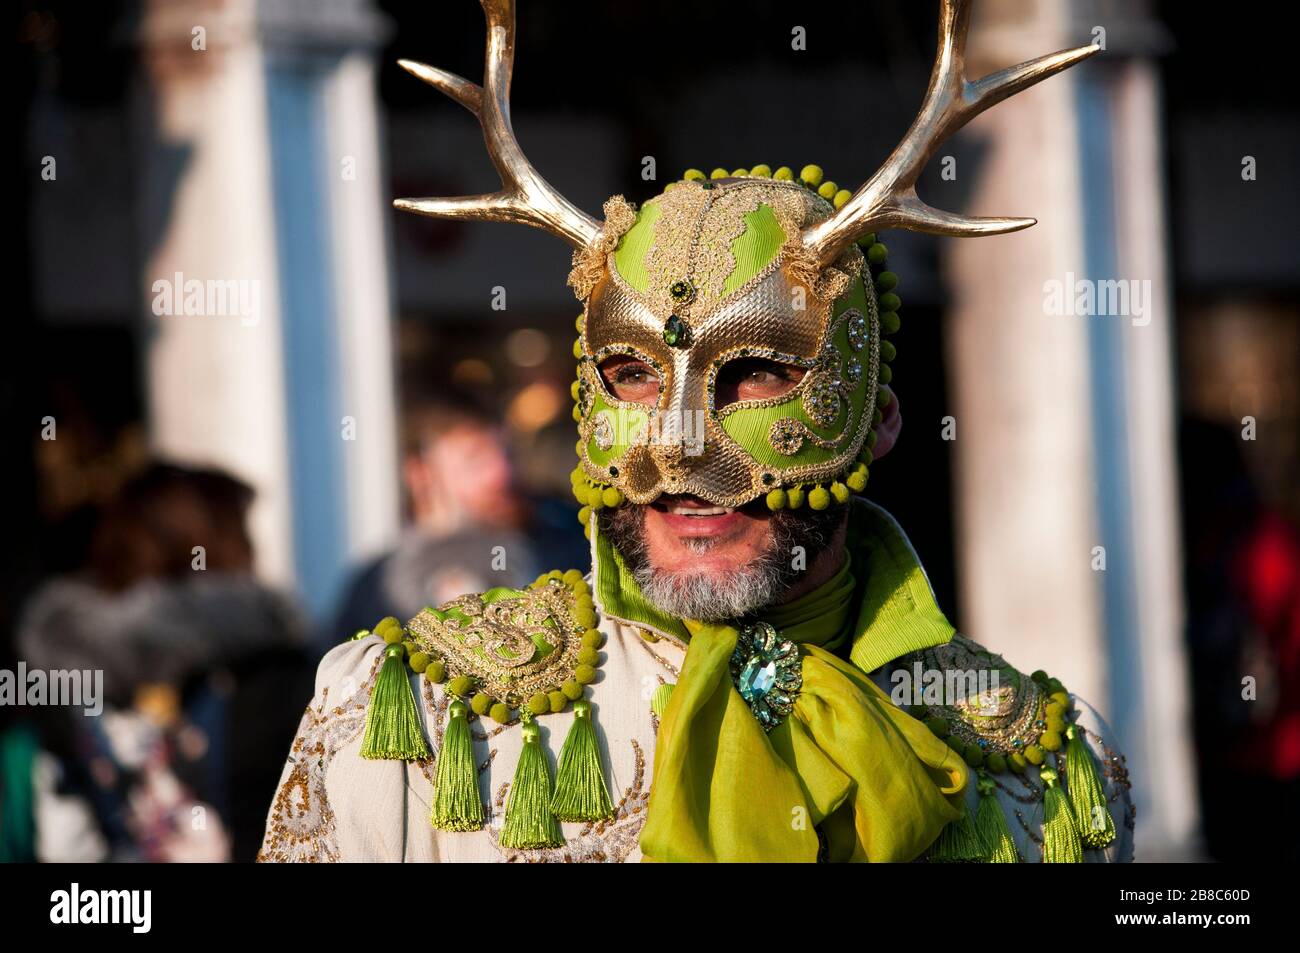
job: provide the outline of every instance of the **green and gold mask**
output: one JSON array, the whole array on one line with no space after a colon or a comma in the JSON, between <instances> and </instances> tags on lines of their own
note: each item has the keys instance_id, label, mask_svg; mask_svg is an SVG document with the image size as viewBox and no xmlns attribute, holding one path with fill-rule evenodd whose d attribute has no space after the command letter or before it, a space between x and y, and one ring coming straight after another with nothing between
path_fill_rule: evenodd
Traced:
<instances>
[{"instance_id":1,"label":"green and gold mask","mask_svg":"<svg viewBox=\"0 0 1300 953\"><path fill-rule=\"evenodd\" d=\"M788 169L716 170L708 177L694 171L636 210L620 196L607 201L603 224L584 214L546 182L524 157L511 128L509 97L515 38L514 0L480 0L487 18L488 35L483 86L432 66L405 60L401 65L475 114L502 182L500 191L474 196L397 200L396 207L437 218L518 222L542 228L576 248L570 282L584 307L575 354L580 366L573 390L580 436L573 487L587 521L592 509L631 500L643 504L663 494L694 494L719 505L738 506L765 495L769 507L826 506L865 486L878 407L887 403L893 348L880 336L898 329L896 277L882 270L886 253L874 233L891 227L959 237L997 234L1027 227L1034 219L966 216L930 208L915 193L919 173L945 140L981 111L1098 51L1090 46L1053 53L972 81L966 78L964 50L970 11L968 0L940 0L939 52L917 119L883 165L854 193L839 189L809 165L797 177ZM804 374L793 391L772 400L745 400L719 407L714 389L719 371L732 360L761 358L802 368ZM633 356L656 370L661 385L654 407L620 401L606 388L598 365L617 354Z\"/></svg>"},{"instance_id":2,"label":"green and gold mask","mask_svg":"<svg viewBox=\"0 0 1300 953\"><path fill-rule=\"evenodd\" d=\"M880 327L875 290L861 250L852 244L835 264L822 270L808 255L800 237L805 227L830 217L833 204L801 181L773 178L760 166L757 173L678 182L635 212L618 198L606 204L607 223L627 223L612 250L579 257L571 280L585 304L579 341L578 408L582 470L589 483L611 485L632 502L647 503L663 493L695 495L718 505L737 506L782 489L831 483L854 469L873 421L880 364ZM795 388L781 397L720 405L714 390L720 372L732 361L760 358L800 368L805 373ZM612 355L632 356L654 368L661 383L656 407L621 401L606 387L598 366Z\"/></svg>"}]
</instances>

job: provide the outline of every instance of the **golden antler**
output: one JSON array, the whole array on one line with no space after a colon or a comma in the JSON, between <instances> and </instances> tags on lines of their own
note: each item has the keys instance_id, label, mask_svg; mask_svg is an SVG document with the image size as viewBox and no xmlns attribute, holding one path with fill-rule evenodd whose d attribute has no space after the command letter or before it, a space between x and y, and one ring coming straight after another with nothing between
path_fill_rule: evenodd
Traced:
<instances>
[{"instance_id":1,"label":"golden antler","mask_svg":"<svg viewBox=\"0 0 1300 953\"><path fill-rule=\"evenodd\" d=\"M802 239L821 265L833 264L849 244L863 234L892 227L943 235L974 236L1004 233L1024 228L1036 223L1032 218L970 217L928 207L916 194L915 186L921 170L940 145L975 116L1004 99L1096 53L1099 47L1089 46L1058 52L989 74L975 83L965 79L965 49L970 13L970 0L941 0L938 49L927 92L916 120L880 169L831 217L804 230Z\"/></svg>"},{"instance_id":2,"label":"golden antler","mask_svg":"<svg viewBox=\"0 0 1300 953\"><path fill-rule=\"evenodd\" d=\"M488 194L447 198L397 199L394 207L437 218L516 222L541 228L581 249L593 242L601 230L600 224L574 206L543 179L525 157L515 137L510 120L509 95L514 55L515 27L514 0L481 0L487 20L484 88L447 71L405 59L398 63L413 75L446 94L476 116L482 128L489 155L502 180L503 190Z\"/></svg>"}]
</instances>

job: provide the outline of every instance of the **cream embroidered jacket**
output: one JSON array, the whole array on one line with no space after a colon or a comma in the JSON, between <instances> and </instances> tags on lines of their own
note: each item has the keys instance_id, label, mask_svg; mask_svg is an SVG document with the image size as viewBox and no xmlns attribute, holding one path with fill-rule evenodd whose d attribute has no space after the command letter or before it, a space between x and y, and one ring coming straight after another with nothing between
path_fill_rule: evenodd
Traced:
<instances>
[{"instance_id":1,"label":"cream embroidered jacket","mask_svg":"<svg viewBox=\"0 0 1300 953\"><path fill-rule=\"evenodd\" d=\"M606 634L605 659L589 692L601 736L607 781L617 811L611 821L562 824L566 845L557 849L521 851L504 848L497 842L510 780L521 749L519 723L501 726L487 718L471 718L474 746L488 822L481 832L453 833L432 829L429 820L435 761L445 728L448 699L442 687L412 674L411 678L433 759L423 762L369 760L360 756L368 698L383 659L384 642L377 635L342 644L326 655L319 667L315 695L304 715L271 807L259 861L447 861L608 862L641 860L638 840L647 807L658 724L650 703L657 685L675 682L686 650L674 637L651 633L604 616L599 628ZM1132 860L1134 816L1125 762L1104 722L1090 706L1075 697L1078 721L1097 760L1118 836L1106 849L1084 851L1087 862L1115 862ZM1041 861L1041 799L1036 797L1041 781L1009 772L996 776L998 796L1022 859ZM571 709L538 720L547 750L558 751L574 717ZM955 665L979 647L958 635L951 645L934 650L924 664ZM871 675L887 693L896 686L890 672L912 666L913 656L905 656ZM973 771L966 795L973 815L978 799ZM1014 691L1004 691L1003 705L1014 706Z\"/></svg>"}]
</instances>

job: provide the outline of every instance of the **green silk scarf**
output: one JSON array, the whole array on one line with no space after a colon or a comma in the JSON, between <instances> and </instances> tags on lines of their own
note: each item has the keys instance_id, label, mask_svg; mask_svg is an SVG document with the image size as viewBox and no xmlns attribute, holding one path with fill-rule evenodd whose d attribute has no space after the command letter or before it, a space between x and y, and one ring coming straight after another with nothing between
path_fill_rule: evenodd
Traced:
<instances>
[{"instance_id":1,"label":"green silk scarf","mask_svg":"<svg viewBox=\"0 0 1300 953\"><path fill-rule=\"evenodd\" d=\"M959 817L968 774L962 759L918 721L896 707L866 674L901 654L947 642L954 631L935 604L923 571L896 522L880 508L861 500L851 511L846 562L832 579L804 597L760 616L801 649L803 684L790 717L766 734L733 684L728 665L738 637L736 626L670 619L645 602L616 550L596 535L596 592L603 611L614 618L677 635L688 642L686 657L659 727L647 819L640 838L644 858L655 861L774 862L805 861L910 861L926 851L947 823Z\"/></svg>"}]
</instances>

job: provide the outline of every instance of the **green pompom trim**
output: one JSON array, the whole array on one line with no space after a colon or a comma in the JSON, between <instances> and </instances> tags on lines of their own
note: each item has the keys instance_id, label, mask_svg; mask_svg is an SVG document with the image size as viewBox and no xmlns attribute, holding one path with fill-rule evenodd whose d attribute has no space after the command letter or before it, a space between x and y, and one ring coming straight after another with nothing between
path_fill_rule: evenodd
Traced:
<instances>
[{"instance_id":1,"label":"green pompom trim","mask_svg":"<svg viewBox=\"0 0 1300 953\"><path fill-rule=\"evenodd\" d=\"M448 686L447 691L453 696L462 697L469 694L472 690L474 686L474 681L470 676L463 675L452 678Z\"/></svg>"}]
</instances>

